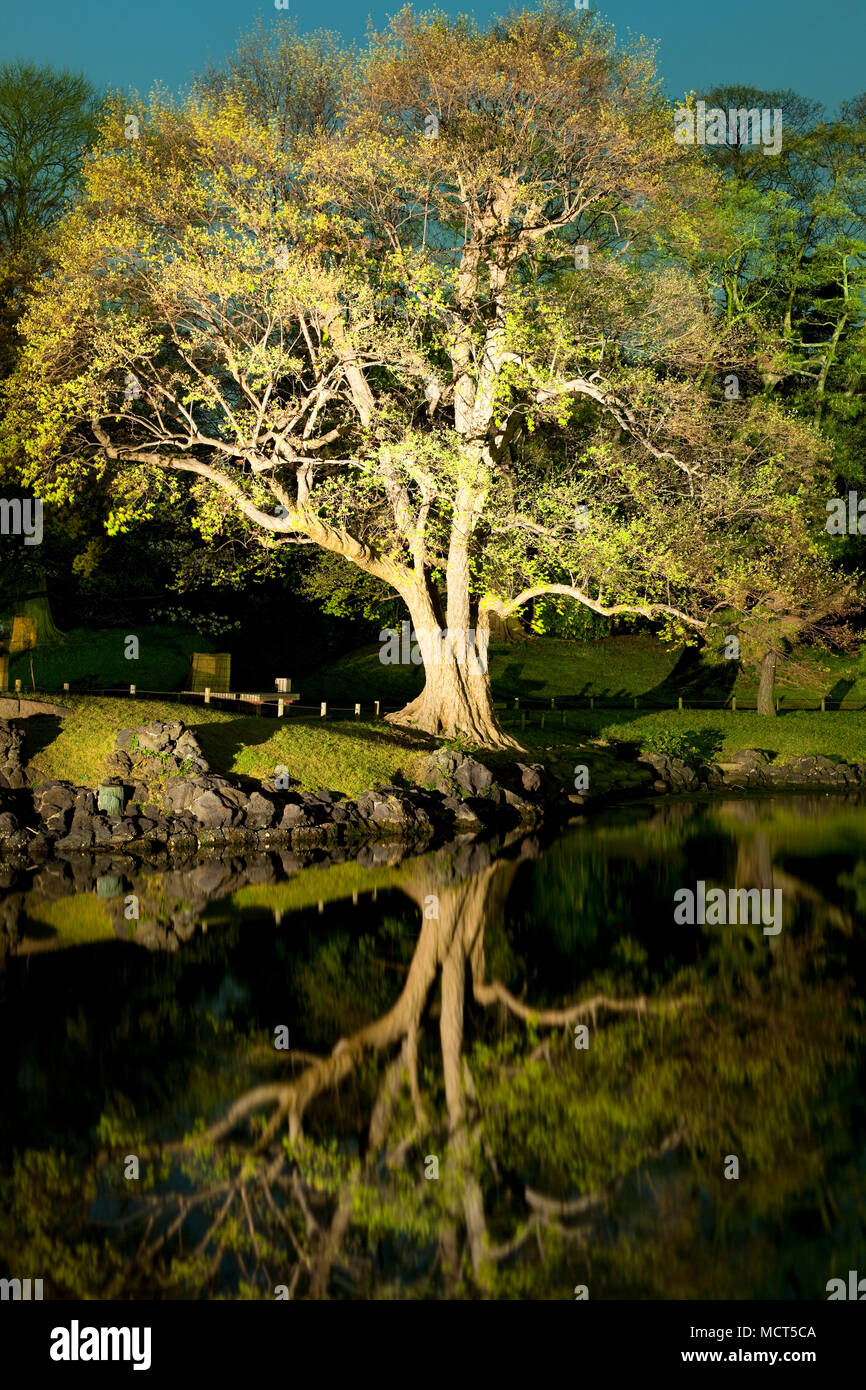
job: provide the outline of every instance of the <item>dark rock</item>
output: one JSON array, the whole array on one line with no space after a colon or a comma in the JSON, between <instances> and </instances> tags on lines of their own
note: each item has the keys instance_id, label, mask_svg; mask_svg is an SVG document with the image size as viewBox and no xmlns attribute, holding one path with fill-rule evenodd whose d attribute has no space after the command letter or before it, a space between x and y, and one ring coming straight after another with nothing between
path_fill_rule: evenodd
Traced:
<instances>
[{"instance_id":1,"label":"dark rock","mask_svg":"<svg viewBox=\"0 0 866 1390\"><path fill-rule=\"evenodd\" d=\"M465 758L461 763L454 774L456 782L464 790L474 795L486 790L490 787L493 781L493 775L487 767L471 758Z\"/></svg>"},{"instance_id":2,"label":"dark rock","mask_svg":"<svg viewBox=\"0 0 866 1390\"><path fill-rule=\"evenodd\" d=\"M161 753L167 749L171 741L168 731L168 727L165 723L158 721L153 721L135 731L139 748L155 753Z\"/></svg>"},{"instance_id":3,"label":"dark rock","mask_svg":"<svg viewBox=\"0 0 866 1390\"><path fill-rule=\"evenodd\" d=\"M665 754L648 752L642 755L640 762L646 764L655 771L656 776L653 782L653 789L661 791L670 790L676 792L682 792L699 789L699 778L694 769L682 760Z\"/></svg>"},{"instance_id":4,"label":"dark rock","mask_svg":"<svg viewBox=\"0 0 866 1390\"><path fill-rule=\"evenodd\" d=\"M171 778L166 782L163 794L163 800L167 809L174 812L179 812L188 808L195 797L200 791L200 785L197 780L185 778Z\"/></svg>"},{"instance_id":5,"label":"dark rock","mask_svg":"<svg viewBox=\"0 0 866 1390\"><path fill-rule=\"evenodd\" d=\"M198 823L206 830L213 830L230 826L233 818L232 808L215 791L205 791L192 802L189 808Z\"/></svg>"},{"instance_id":6,"label":"dark rock","mask_svg":"<svg viewBox=\"0 0 866 1390\"><path fill-rule=\"evenodd\" d=\"M406 823L407 817L403 804L394 796L378 796L374 795L368 814L371 820L379 824L402 825Z\"/></svg>"},{"instance_id":7,"label":"dark rock","mask_svg":"<svg viewBox=\"0 0 866 1390\"><path fill-rule=\"evenodd\" d=\"M263 796L258 792L254 792L250 795L247 810L247 823L253 828L269 828L273 823L276 808L274 802Z\"/></svg>"},{"instance_id":8,"label":"dark rock","mask_svg":"<svg viewBox=\"0 0 866 1390\"><path fill-rule=\"evenodd\" d=\"M103 817L92 817L92 826L93 840L96 845L110 844L112 838L112 832L111 827ZM122 825L118 818L118 824Z\"/></svg>"},{"instance_id":9,"label":"dark rock","mask_svg":"<svg viewBox=\"0 0 866 1390\"><path fill-rule=\"evenodd\" d=\"M0 788L13 790L25 788L24 770L24 735L18 727L5 719L0 719Z\"/></svg>"},{"instance_id":10,"label":"dark rock","mask_svg":"<svg viewBox=\"0 0 866 1390\"><path fill-rule=\"evenodd\" d=\"M127 753L119 750L116 750L109 754L105 761L106 770L122 777L128 777L132 770L132 761Z\"/></svg>"},{"instance_id":11,"label":"dark rock","mask_svg":"<svg viewBox=\"0 0 866 1390\"><path fill-rule=\"evenodd\" d=\"M60 837L67 835L71 823L76 800L76 791L68 783L50 782L41 785L34 790L33 795L34 812L49 834Z\"/></svg>"},{"instance_id":12,"label":"dark rock","mask_svg":"<svg viewBox=\"0 0 866 1390\"><path fill-rule=\"evenodd\" d=\"M522 789L529 794L539 794L543 789L543 766L536 764L528 766L518 762L516 766L519 773Z\"/></svg>"},{"instance_id":13,"label":"dark rock","mask_svg":"<svg viewBox=\"0 0 866 1390\"><path fill-rule=\"evenodd\" d=\"M85 813L76 812L67 835L62 839L57 841L57 849L79 849L91 847L94 842L93 818Z\"/></svg>"},{"instance_id":14,"label":"dark rock","mask_svg":"<svg viewBox=\"0 0 866 1390\"><path fill-rule=\"evenodd\" d=\"M426 758L420 761L417 770L418 779L422 784L443 792L454 791L455 775L460 763L460 756L451 749L440 748Z\"/></svg>"},{"instance_id":15,"label":"dark rock","mask_svg":"<svg viewBox=\"0 0 866 1390\"><path fill-rule=\"evenodd\" d=\"M290 802L283 805L280 825L285 826L290 828L304 819L305 813L304 807L300 804L296 802Z\"/></svg>"}]
</instances>

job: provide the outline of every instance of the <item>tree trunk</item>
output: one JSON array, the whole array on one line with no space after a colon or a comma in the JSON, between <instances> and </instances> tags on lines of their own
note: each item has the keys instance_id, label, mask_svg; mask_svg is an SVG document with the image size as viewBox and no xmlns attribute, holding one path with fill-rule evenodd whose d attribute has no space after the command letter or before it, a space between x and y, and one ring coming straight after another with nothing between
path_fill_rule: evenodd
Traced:
<instances>
[{"instance_id":1,"label":"tree trunk","mask_svg":"<svg viewBox=\"0 0 866 1390\"><path fill-rule=\"evenodd\" d=\"M769 650L764 655L761 666L757 705L757 712L762 715L775 716L776 712L774 693L777 653L773 650Z\"/></svg>"},{"instance_id":2,"label":"tree trunk","mask_svg":"<svg viewBox=\"0 0 866 1390\"><path fill-rule=\"evenodd\" d=\"M465 659L453 651L447 639L439 638L441 650L433 660L425 660L425 685L421 694L399 711L385 717L392 724L418 729L431 735L446 738L464 737L467 742L486 748L514 749L521 746L500 728L495 714L486 655L469 652Z\"/></svg>"},{"instance_id":3,"label":"tree trunk","mask_svg":"<svg viewBox=\"0 0 866 1390\"><path fill-rule=\"evenodd\" d=\"M500 728L494 711L487 656L488 627L470 631L464 626L439 629L434 604L427 593L404 595L410 612L414 633L425 666L425 685L422 693L399 711L386 716L388 722L444 738L462 738L476 746L492 749L513 749L521 746Z\"/></svg>"}]
</instances>

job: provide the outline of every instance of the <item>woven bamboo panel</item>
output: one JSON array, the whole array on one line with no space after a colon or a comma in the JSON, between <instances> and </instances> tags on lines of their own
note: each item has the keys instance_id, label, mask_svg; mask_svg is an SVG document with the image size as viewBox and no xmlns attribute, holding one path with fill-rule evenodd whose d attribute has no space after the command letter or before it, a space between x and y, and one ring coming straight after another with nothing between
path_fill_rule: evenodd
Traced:
<instances>
[{"instance_id":1,"label":"woven bamboo panel","mask_svg":"<svg viewBox=\"0 0 866 1390\"><path fill-rule=\"evenodd\" d=\"M193 653L191 658L190 689L194 691L203 691L208 687L227 691L230 687L230 676L231 658L230 653Z\"/></svg>"}]
</instances>

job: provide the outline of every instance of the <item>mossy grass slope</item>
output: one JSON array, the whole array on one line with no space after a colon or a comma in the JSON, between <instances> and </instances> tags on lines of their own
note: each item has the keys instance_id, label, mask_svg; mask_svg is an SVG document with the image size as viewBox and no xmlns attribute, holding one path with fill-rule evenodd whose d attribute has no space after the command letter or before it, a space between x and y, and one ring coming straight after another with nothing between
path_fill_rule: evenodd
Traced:
<instances>
[{"instance_id":1,"label":"mossy grass slope","mask_svg":"<svg viewBox=\"0 0 866 1390\"><path fill-rule=\"evenodd\" d=\"M283 765L302 790L327 789L355 796L378 782L388 782L401 775L410 780L420 752L435 747L435 740L394 729L383 722L345 721L293 715L279 722L266 717L244 716L196 703L70 696L64 715L32 717L22 722L27 735L27 776L31 785L53 778L94 787L104 775L104 763L119 730L158 720L180 720L195 731L213 771L253 783L273 776L276 767ZM773 720L752 713L689 710L652 712L568 710L564 729L558 713L546 714L546 728L540 729L540 712L532 712L526 729L521 730L512 710L503 715L505 726L520 740L533 761L551 760L551 754L565 758L594 738L632 745L637 751L658 746L659 735L670 734L698 738L717 760L726 761L742 748L761 748L783 763L803 754L820 754L849 761L866 761L866 711L786 712ZM481 754L492 767L513 761L512 754Z\"/></svg>"}]
</instances>

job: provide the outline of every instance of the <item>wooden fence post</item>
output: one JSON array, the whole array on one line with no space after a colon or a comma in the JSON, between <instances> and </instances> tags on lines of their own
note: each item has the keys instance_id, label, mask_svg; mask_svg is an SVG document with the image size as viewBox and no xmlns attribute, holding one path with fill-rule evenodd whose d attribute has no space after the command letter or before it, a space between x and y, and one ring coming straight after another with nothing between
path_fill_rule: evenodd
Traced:
<instances>
[{"instance_id":1,"label":"wooden fence post","mask_svg":"<svg viewBox=\"0 0 866 1390\"><path fill-rule=\"evenodd\" d=\"M543 711L540 716L540 726L542 730L545 728L545 714Z\"/></svg>"},{"instance_id":2,"label":"wooden fence post","mask_svg":"<svg viewBox=\"0 0 866 1390\"><path fill-rule=\"evenodd\" d=\"M377 720L380 716L380 703L378 700L374 702L374 716Z\"/></svg>"},{"instance_id":3,"label":"wooden fence post","mask_svg":"<svg viewBox=\"0 0 866 1390\"><path fill-rule=\"evenodd\" d=\"M826 712L826 702L825 697L821 697L820 708L822 713Z\"/></svg>"},{"instance_id":4,"label":"wooden fence post","mask_svg":"<svg viewBox=\"0 0 866 1390\"><path fill-rule=\"evenodd\" d=\"M732 696L731 707L733 712L735 713L737 709L737 705L736 696Z\"/></svg>"},{"instance_id":5,"label":"wooden fence post","mask_svg":"<svg viewBox=\"0 0 866 1390\"><path fill-rule=\"evenodd\" d=\"M356 720L360 719L361 709L360 703L356 703L354 707L354 716Z\"/></svg>"},{"instance_id":6,"label":"wooden fence post","mask_svg":"<svg viewBox=\"0 0 866 1390\"><path fill-rule=\"evenodd\" d=\"M136 696L136 685L131 684L129 688L129 692L130 696Z\"/></svg>"},{"instance_id":7,"label":"wooden fence post","mask_svg":"<svg viewBox=\"0 0 866 1390\"><path fill-rule=\"evenodd\" d=\"M277 717L282 718L284 714L284 703L283 699L278 699Z\"/></svg>"},{"instance_id":8,"label":"wooden fence post","mask_svg":"<svg viewBox=\"0 0 866 1390\"><path fill-rule=\"evenodd\" d=\"M204 704L209 706L210 702L211 692L210 687L206 686L204 690Z\"/></svg>"},{"instance_id":9,"label":"wooden fence post","mask_svg":"<svg viewBox=\"0 0 866 1390\"><path fill-rule=\"evenodd\" d=\"M327 718L327 702L322 702L320 708L320 718Z\"/></svg>"}]
</instances>

